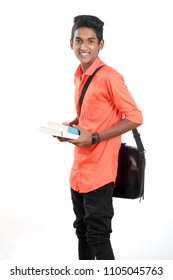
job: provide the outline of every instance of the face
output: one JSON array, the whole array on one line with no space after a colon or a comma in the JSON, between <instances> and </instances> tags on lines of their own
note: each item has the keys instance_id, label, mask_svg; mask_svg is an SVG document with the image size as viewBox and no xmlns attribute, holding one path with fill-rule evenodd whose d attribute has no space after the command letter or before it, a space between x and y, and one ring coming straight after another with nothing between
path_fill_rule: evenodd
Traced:
<instances>
[{"instance_id":1,"label":"face","mask_svg":"<svg viewBox=\"0 0 173 280\"><path fill-rule=\"evenodd\" d=\"M80 61L81 64L84 72L86 71L93 62L98 55L98 52L102 49L104 44L104 40L101 40L100 44L96 35L96 34L92 28L82 27L80 28L79 28L75 31L73 40L70 41L70 45L79 61Z\"/></svg>"}]
</instances>

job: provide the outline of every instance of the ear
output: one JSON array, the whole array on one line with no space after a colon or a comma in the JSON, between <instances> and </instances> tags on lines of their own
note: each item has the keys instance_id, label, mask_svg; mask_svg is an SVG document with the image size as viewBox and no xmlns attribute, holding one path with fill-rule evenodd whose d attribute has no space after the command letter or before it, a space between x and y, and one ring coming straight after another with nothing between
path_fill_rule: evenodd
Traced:
<instances>
[{"instance_id":1,"label":"ear","mask_svg":"<svg viewBox=\"0 0 173 280\"><path fill-rule=\"evenodd\" d=\"M70 48L73 49L73 42L71 38L70 41Z\"/></svg>"},{"instance_id":2,"label":"ear","mask_svg":"<svg viewBox=\"0 0 173 280\"><path fill-rule=\"evenodd\" d=\"M99 44L99 50L102 50L104 46L104 40L101 40Z\"/></svg>"}]
</instances>

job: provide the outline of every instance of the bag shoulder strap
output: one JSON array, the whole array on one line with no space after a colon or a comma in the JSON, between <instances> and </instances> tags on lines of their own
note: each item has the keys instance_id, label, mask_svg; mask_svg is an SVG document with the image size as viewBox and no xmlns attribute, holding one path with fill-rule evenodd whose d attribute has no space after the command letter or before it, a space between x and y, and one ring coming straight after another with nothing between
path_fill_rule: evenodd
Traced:
<instances>
[{"instance_id":1,"label":"bag shoulder strap","mask_svg":"<svg viewBox=\"0 0 173 280\"><path fill-rule=\"evenodd\" d=\"M102 65L98 67L91 76L90 75L86 82L81 93L79 101L80 111L82 106L82 105L85 94L88 87L95 74L104 66L106 65Z\"/></svg>"},{"instance_id":2,"label":"bag shoulder strap","mask_svg":"<svg viewBox=\"0 0 173 280\"><path fill-rule=\"evenodd\" d=\"M136 144L140 153L143 154L145 151L142 141L140 137L140 135L137 129L138 128L136 128L132 130L132 132L136 142Z\"/></svg>"}]
</instances>

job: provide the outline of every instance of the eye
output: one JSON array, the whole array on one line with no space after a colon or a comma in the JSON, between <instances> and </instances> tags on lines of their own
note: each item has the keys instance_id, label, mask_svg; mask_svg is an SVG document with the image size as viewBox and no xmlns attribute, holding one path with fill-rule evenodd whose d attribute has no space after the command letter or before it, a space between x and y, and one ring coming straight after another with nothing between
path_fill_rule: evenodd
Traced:
<instances>
[{"instance_id":1,"label":"eye","mask_svg":"<svg viewBox=\"0 0 173 280\"><path fill-rule=\"evenodd\" d=\"M87 42L90 44L94 44L95 42L95 40L91 39Z\"/></svg>"},{"instance_id":2,"label":"eye","mask_svg":"<svg viewBox=\"0 0 173 280\"><path fill-rule=\"evenodd\" d=\"M82 43L81 42L81 39L75 39L75 43L78 44Z\"/></svg>"}]
</instances>

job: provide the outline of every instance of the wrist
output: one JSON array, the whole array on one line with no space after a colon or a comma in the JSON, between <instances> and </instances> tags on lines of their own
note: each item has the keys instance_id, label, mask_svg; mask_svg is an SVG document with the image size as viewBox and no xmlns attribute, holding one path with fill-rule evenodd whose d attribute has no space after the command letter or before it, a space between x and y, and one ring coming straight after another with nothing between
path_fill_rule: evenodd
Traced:
<instances>
[{"instance_id":1,"label":"wrist","mask_svg":"<svg viewBox=\"0 0 173 280\"><path fill-rule=\"evenodd\" d=\"M100 142L100 138L99 133L95 132L96 133L92 133L92 144L96 144Z\"/></svg>"}]
</instances>

